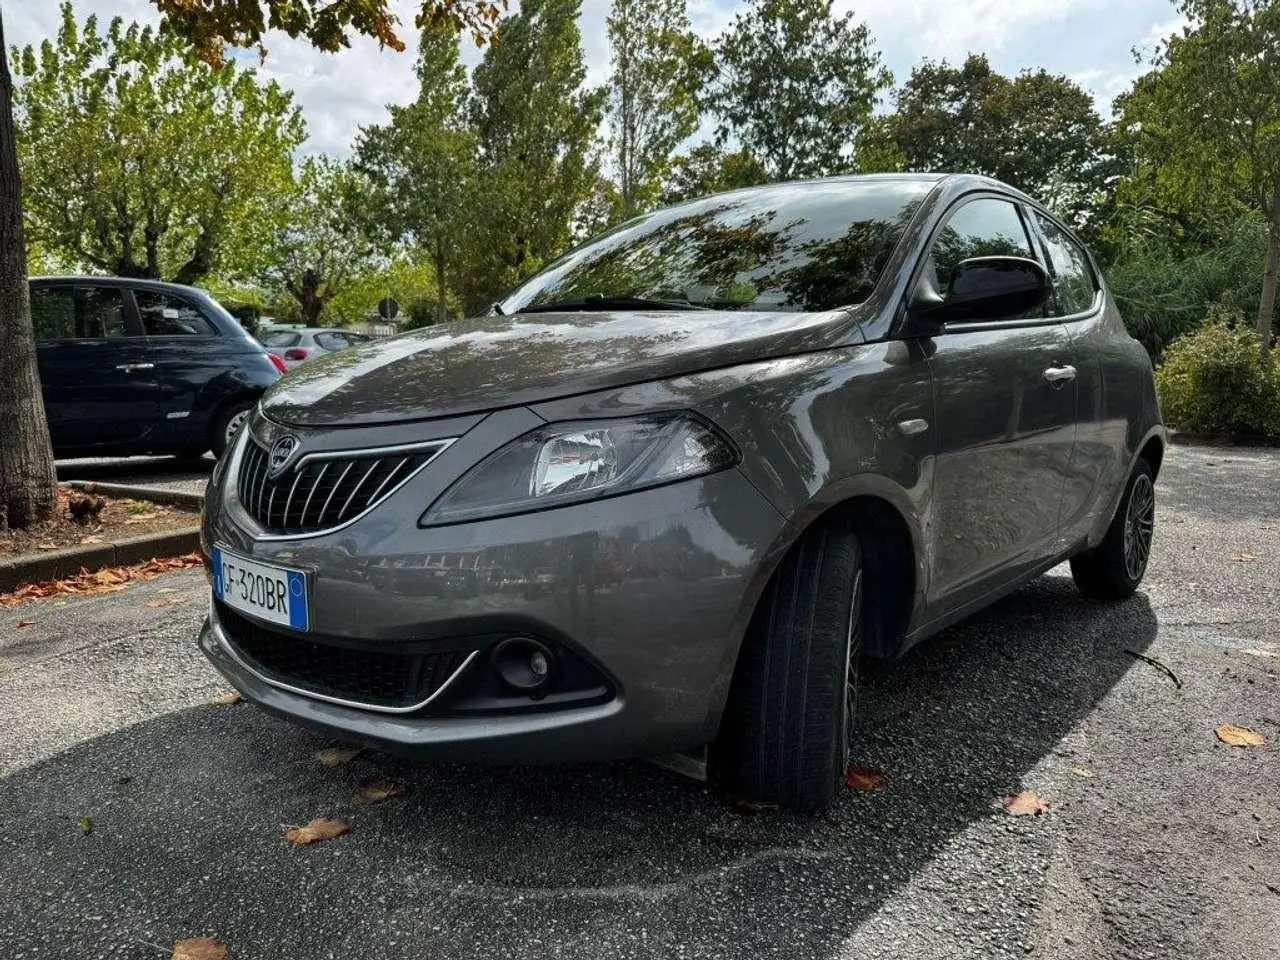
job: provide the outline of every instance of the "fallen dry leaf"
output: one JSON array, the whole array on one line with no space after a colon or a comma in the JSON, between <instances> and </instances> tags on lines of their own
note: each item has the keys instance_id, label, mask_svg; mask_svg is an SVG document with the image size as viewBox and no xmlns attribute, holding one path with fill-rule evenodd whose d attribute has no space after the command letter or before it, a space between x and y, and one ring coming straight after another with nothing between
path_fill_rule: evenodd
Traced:
<instances>
[{"instance_id":1,"label":"fallen dry leaf","mask_svg":"<svg viewBox=\"0 0 1280 960\"><path fill-rule=\"evenodd\" d=\"M93 573L83 570L74 577L23 585L6 594L0 594L0 607L14 607L33 600L59 596L74 596L117 592L124 589L128 583L137 580L151 580L167 572L201 566L202 560L197 552L178 557L155 559L132 566L111 568Z\"/></svg>"},{"instance_id":2,"label":"fallen dry leaf","mask_svg":"<svg viewBox=\"0 0 1280 960\"><path fill-rule=\"evenodd\" d=\"M379 779L363 784L356 790L355 797L359 802L369 804L376 804L393 797L404 796L407 790L403 785L387 780Z\"/></svg>"},{"instance_id":3,"label":"fallen dry leaf","mask_svg":"<svg viewBox=\"0 0 1280 960\"><path fill-rule=\"evenodd\" d=\"M1051 809L1049 803L1032 791L1025 790L1015 795L1005 796L1003 803L1005 812L1013 816L1040 815L1046 813Z\"/></svg>"},{"instance_id":4,"label":"fallen dry leaf","mask_svg":"<svg viewBox=\"0 0 1280 960\"><path fill-rule=\"evenodd\" d=\"M18 628L26 628L35 625L36 621L29 619L24 619L17 621L16 626Z\"/></svg>"},{"instance_id":5,"label":"fallen dry leaf","mask_svg":"<svg viewBox=\"0 0 1280 960\"><path fill-rule=\"evenodd\" d=\"M299 845L304 845L329 840L349 832L348 824L340 820L325 818L316 818L305 826L287 828L285 838L288 842Z\"/></svg>"},{"instance_id":6,"label":"fallen dry leaf","mask_svg":"<svg viewBox=\"0 0 1280 960\"><path fill-rule=\"evenodd\" d=\"M1096 774L1088 768L1082 767L1072 767L1072 773L1083 778L1093 778Z\"/></svg>"},{"instance_id":7,"label":"fallen dry leaf","mask_svg":"<svg viewBox=\"0 0 1280 960\"><path fill-rule=\"evenodd\" d=\"M223 694L214 699L212 703L217 706L227 707L236 705L242 702L242 697L239 692L234 690Z\"/></svg>"},{"instance_id":8,"label":"fallen dry leaf","mask_svg":"<svg viewBox=\"0 0 1280 960\"><path fill-rule=\"evenodd\" d=\"M362 748L350 746L342 746L328 748L318 751L315 755L316 759L326 768L330 768L346 764L362 752Z\"/></svg>"},{"instance_id":9,"label":"fallen dry leaf","mask_svg":"<svg viewBox=\"0 0 1280 960\"><path fill-rule=\"evenodd\" d=\"M736 813L746 816L753 816L763 812L777 810L777 804L739 796L731 796L727 798L731 809Z\"/></svg>"},{"instance_id":10,"label":"fallen dry leaf","mask_svg":"<svg viewBox=\"0 0 1280 960\"><path fill-rule=\"evenodd\" d=\"M84 816L79 819L79 825L83 835L88 835L92 833L93 829L93 823L90 817Z\"/></svg>"},{"instance_id":11,"label":"fallen dry leaf","mask_svg":"<svg viewBox=\"0 0 1280 960\"><path fill-rule=\"evenodd\" d=\"M44 550L50 550L59 548L57 544L52 542L42 542L37 544L37 549Z\"/></svg>"},{"instance_id":12,"label":"fallen dry leaf","mask_svg":"<svg viewBox=\"0 0 1280 960\"><path fill-rule=\"evenodd\" d=\"M209 937L198 937L181 940L174 943L171 960L231 960L228 948L215 938Z\"/></svg>"},{"instance_id":13,"label":"fallen dry leaf","mask_svg":"<svg viewBox=\"0 0 1280 960\"><path fill-rule=\"evenodd\" d=\"M162 598L148 602L145 606L149 608L163 608L176 605L181 605L189 602L190 598L179 596L175 597Z\"/></svg>"},{"instance_id":14,"label":"fallen dry leaf","mask_svg":"<svg viewBox=\"0 0 1280 960\"><path fill-rule=\"evenodd\" d=\"M886 779L883 773L873 768L851 766L846 769L845 777L846 785L855 790L865 792L875 790L884 786Z\"/></svg>"},{"instance_id":15,"label":"fallen dry leaf","mask_svg":"<svg viewBox=\"0 0 1280 960\"><path fill-rule=\"evenodd\" d=\"M1252 747L1263 746L1266 742L1263 736L1248 728L1229 723L1220 725L1215 731L1217 738L1222 742L1232 746L1241 747Z\"/></svg>"},{"instance_id":16,"label":"fallen dry leaf","mask_svg":"<svg viewBox=\"0 0 1280 960\"><path fill-rule=\"evenodd\" d=\"M1245 563L1256 561L1256 556L1252 553L1246 551L1242 551L1231 555L1230 559L1234 562Z\"/></svg>"}]
</instances>

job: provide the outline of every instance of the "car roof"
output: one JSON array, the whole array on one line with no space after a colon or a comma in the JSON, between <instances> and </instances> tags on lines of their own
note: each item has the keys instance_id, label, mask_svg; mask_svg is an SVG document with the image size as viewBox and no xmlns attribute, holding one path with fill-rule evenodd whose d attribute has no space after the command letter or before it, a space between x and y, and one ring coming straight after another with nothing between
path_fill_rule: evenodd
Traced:
<instances>
[{"instance_id":1,"label":"car roof","mask_svg":"<svg viewBox=\"0 0 1280 960\"><path fill-rule=\"evenodd\" d=\"M51 284L90 284L101 286L151 290L191 296L210 297L209 292L197 287L144 278L137 278L114 276L84 275L43 275L29 277L30 283Z\"/></svg>"},{"instance_id":2,"label":"car roof","mask_svg":"<svg viewBox=\"0 0 1280 960\"><path fill-rule=\"evenodd\" d=\"M820 186L826 184L871 183L918 183L933 184L951 194L958 194L980 189L1000 192L1036 204L1034 199L1002 181L984 175L968 173L934 172L923 173L905 172L873 174L845 174L827 177L784 181L741 188L714 195L737 195L772 190L782 187ZM701 197L686 202L690 203L707 198Z\"/></svg>"}]
</instances>

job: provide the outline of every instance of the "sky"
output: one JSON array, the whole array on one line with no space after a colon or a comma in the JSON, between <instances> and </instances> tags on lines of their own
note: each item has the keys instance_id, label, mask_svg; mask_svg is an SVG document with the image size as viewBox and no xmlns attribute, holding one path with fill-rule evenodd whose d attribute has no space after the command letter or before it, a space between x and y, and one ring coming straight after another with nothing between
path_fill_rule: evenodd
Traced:
<instances>
[{"instance_id":1,"label":"sky","mask_svg":"<svg viewBox=\"0 0 1280 960\"><path fill-rule=\"evenodd\" d=\"M986 52L994 68L1006 75L1041 68L1070 77L1093 94L1105 118L1112 98L1125 90L1139 71L1131 50L1151 51L1157 41L1180 24L1172 0L835 0L837 13L850 12L868 24L883 59L900 82L922 58L962 61L969 52ZM403 54L378 49L376 42L358 38L350 49L331 56L280 35L267 37L268 60L259 70L293 92L304 110L309 136L303 150L346 156L359 126L384 121L387 103L405 103L414 98L412 0L391 0L405 27L400 33L410 48ZM55 34L59 17L58 0L0 0L6 41L11 44L37 43ZM581 23L589 84L604 83L609 69L605 22L611 0L583 0ZM694 30L712 39L743 6L741 0L688 0ZM117 15L133 20L159 20L149 0L77 0L79 14L96 13L103 21ZM463 58L473 66L481 55L467 40Z\"/></svg>"}]
</instances>

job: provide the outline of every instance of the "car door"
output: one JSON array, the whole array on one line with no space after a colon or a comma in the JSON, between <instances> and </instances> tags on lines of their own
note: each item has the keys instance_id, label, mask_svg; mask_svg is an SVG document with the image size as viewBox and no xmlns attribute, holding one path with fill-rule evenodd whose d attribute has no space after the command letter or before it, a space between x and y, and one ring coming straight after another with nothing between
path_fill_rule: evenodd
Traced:
<instances>
[{"instance_id":1,"label":"car door","mask_svg":"<svg viewBox=\"0 0 1280 960\"><path fill-rule=\"evenodd\" d=\"M132 292L153 370L160 430L166 442L179 443L186 441L197 443L207 434L207 402L202 402L202 394L211 382L235 363L229 352L234 346L221 337L215 324L206 316L199 303L174 291L139 287Z\"/></svg>"},{"instance_id":2,"label":"car door","mask_svg":"<svg viewBox=\"0 0 1280 960\"><path fill-rule=\"evenodd\" d=\"M1061 320L1040 309L1036 315L951 324L932 340L931 366L935 387L934 439L935 463L931 516L933 557L929 595L933 610L940 615L975 600L1048 560L1057 550L1061 507L1075 439L1076 397L1071 339ZM923 269L935 271L938 290L945 295L953 267L971 257L999 255L1038 259L1020 205L1003 196L981 195L963 201L950 212L933 240Z\"/></svg>"},{"instance_id":3,"label":"car door","mask_svg":"<svg viewBox=\"0 0 1280 960\"><path fill-rule=\"evenodd\" d=\"M137 327L126 292L119 287L74 281L32 285L31 303L45 406L55 452L60 455L93 453L96 449L119 447L136 443L151 429L157 409L154 385L145 342L136 337Z\"/></svg>"},{"instance_id":4,"label":"car door","mask_svg":"<svg viewBox=\"0 0 1280 960\"><path fill-rule=\"evenodd\" d=\"M1061 515L1064 539L1078 537L1094 520L1093 512L1103 489L1103 478L1113 469L1118 435L1123 435L1126 426L1108 421L1105 414L1106 387L1104 373L1109 352L1113 349L1114 337L1104 322L1104 297L1090 257L1066 229L1042 210L1027 208L1031 225L1044 252L1054 291L1048 307L1050 313L1059 318L1071 337L1077 375L1075 382L1077 397L1077 434L1070 467L1067 473Z\"/></svg>"}]
</instances>

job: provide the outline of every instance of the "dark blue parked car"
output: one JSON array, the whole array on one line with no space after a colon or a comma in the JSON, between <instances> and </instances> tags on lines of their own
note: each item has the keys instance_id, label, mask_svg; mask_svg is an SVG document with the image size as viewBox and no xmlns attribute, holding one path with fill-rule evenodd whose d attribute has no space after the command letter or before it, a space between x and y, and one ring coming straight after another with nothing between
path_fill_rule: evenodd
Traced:
<instances>
[{"instance_id":1,"label":"dark blue parked car","mask_svg":"<svg viewBox=\"0 0 1280 960\"><path fill-rule=\"evenodd\" d=\"M99 277L45 277L31 280L31 306L45 403L55 454L58 458L150 454L199 455L209 450L220 456L265 389L282 375L282 366L208 294L195 288L145 280Z\"/></svg>"}]
</instances>

